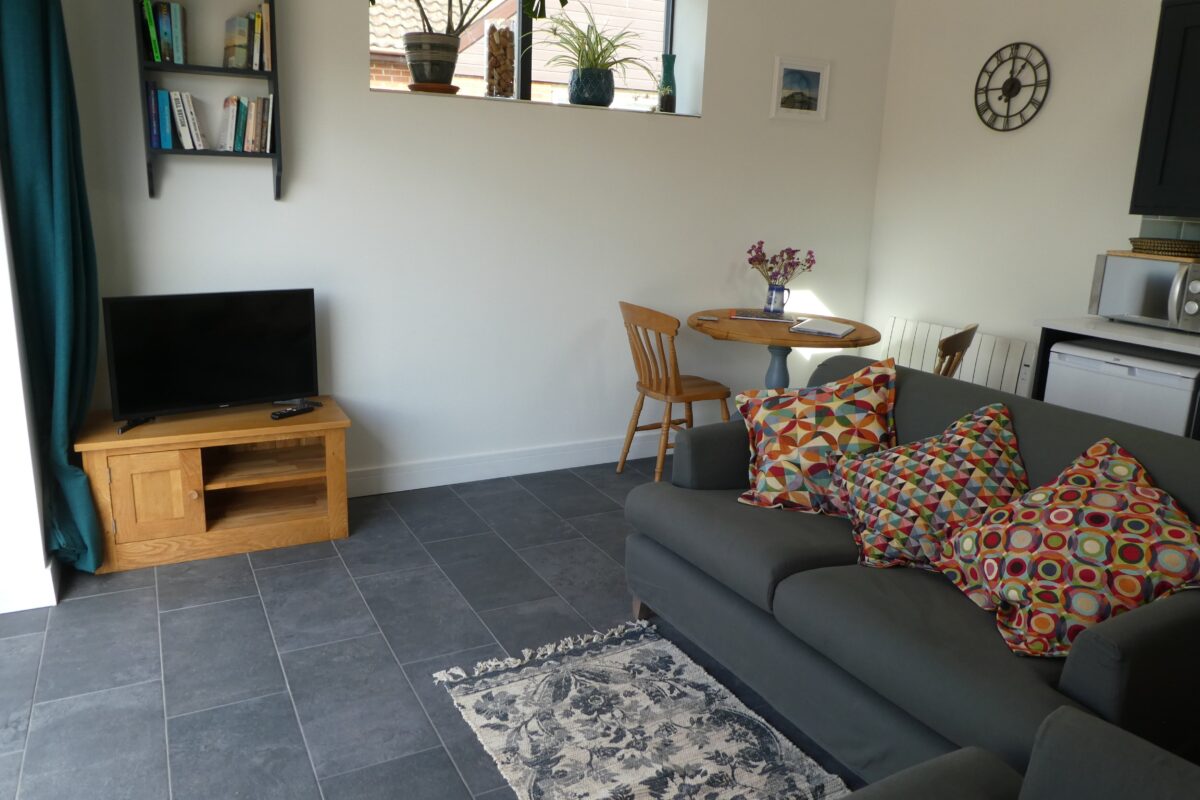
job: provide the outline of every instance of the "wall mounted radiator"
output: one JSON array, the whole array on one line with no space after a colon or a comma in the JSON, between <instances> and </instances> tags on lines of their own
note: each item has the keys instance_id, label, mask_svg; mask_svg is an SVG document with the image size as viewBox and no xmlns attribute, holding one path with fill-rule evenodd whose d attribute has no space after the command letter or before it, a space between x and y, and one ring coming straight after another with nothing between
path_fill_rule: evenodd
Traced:
<instances>
[{"instance_id":1,"label":"wall mounted radiator","mask_svg":"<svg viewBox=\"0 0 1200 800\"><path fill-rule=\"evenodd\" d=\"M956 377L964 381L1026 396L1030 396L1033 361L1036 355L1036 344L977 332L971 346L965 354ZM896 359L897 364L926 371L933 371L939 340L961 328L922 321L892 317L880 329L882 342L862 350L865 356L881 359L891 357Z\"/></svg>"}]
</instances>

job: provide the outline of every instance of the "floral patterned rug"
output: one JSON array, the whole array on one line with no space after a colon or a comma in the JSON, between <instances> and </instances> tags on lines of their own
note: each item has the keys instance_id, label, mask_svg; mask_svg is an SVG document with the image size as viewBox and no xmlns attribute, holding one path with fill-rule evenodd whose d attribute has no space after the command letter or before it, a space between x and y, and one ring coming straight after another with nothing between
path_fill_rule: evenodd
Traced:
<instances>
[{"instance_id":1,"label":"floral patterned rug","mask_svg":"<svg viewBox=\"0 0 1200 800\"><path fill-rule=\"evenodd\" d=\"M646 623L630 623L607 633L573 639L524 653L524 658L478 664L470 677L461 667L437 674L435 679L446 684L455 703L520 800L671 800L830 800L850 794L841 779L823 769L748 708Z\"/></svg>"}]
</instances>

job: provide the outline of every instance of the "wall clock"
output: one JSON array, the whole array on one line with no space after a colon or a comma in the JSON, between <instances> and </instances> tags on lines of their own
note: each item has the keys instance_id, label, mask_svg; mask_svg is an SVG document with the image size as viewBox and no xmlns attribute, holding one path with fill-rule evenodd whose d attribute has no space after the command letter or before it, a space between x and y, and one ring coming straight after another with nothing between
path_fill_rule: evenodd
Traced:
<instances>
[{"instance_id":1,"label":"wall clock","mask_svg":"<svg viewBox=\"0 0 1200 800\"><path fill-rule=\"evenodd\" d=\"M977 113L984 124L996 131L1011 131L1022 127L1034 118L1045 104L1050 85L1050 68L1047 58L1040 49L1030 43L1018 42L1001 47L985 63L979 74L975 89L975 101Z\"/></svg>"}]
</instances>

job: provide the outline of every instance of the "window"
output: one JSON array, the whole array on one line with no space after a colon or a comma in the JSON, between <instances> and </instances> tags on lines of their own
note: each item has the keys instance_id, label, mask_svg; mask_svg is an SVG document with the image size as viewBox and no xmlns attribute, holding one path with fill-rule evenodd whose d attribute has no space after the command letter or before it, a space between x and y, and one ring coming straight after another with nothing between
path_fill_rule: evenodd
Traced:
<instances>
[{"instance_id":1,"label":"window","mask_svg":"<svg viewBox=\"0 0 1200 800\"><path fill-rule=\"evenodd\" d=\"M487 11L462 35L454 82L462 96L486 96L519 97L539 102L567 104L569 68L548 63L559 51L545 42L546 20L525 19L518 0L491 0ZM661 54L670 42L674 3L670 0L588 0L587 4L599 26L611 32L627 28L637 34L632 54L646 62L652 74L636 67L615 74L617 93L612 107L647 111L658 106L657 84L661 71ZM371 89L407 91L412 79L404 57L403 33L424 30L416 0L377 0L370 13ZM445 0L428 0L423 4L435 30L445 26ZM563 11L582 26L587 23L581 0L571 0ZM521 56L528 49L522 74ZM550 2L551 9L558 11L558 3Z\"/></svg>"}]
</instances>

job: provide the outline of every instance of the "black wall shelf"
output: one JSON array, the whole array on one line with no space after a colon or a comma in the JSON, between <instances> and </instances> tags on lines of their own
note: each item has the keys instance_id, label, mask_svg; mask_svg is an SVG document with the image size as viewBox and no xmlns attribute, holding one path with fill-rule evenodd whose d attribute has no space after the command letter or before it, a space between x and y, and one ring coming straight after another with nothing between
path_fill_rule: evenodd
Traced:
<instances>
[{"instance_id":1,"label":"black wall shelf","mask_svg":"<svg viewBox=\"0 0 1200 800\"><path fill-rule=\"evenodd\" d=\"M154 62L147 43L146 24L141 0L131 0L138 62L139 88L148 190L149 197L157 197L156 160L163 156L182 156L270 160L273 164L273 178L274 198L278 201L282 197L283 149L281 118L281 95L279 89L279 50L277 46L277 8L280 0L270 0L270 43L273 69L269 71L231 68L200 64L161 62ZM170 75L203 76L231 79L251 79L264 81L272 98L272 152L243 152L212 150L165 149L152 147L147 102L147 83L157 77ZM160 120L160 124L171 124L171 120Z\"/></svg>"}]
</instances>

